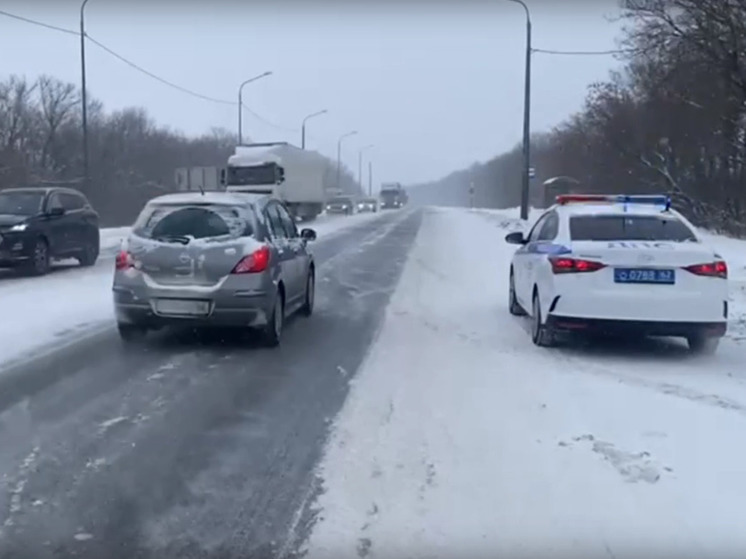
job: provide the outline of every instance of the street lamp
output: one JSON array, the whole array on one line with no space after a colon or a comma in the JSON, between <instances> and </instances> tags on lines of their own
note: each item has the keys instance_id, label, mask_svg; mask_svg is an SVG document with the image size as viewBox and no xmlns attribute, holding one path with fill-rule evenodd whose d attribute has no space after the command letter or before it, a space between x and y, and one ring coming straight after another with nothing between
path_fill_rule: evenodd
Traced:
<instances>
[{"instance_id":1,"label":"street lamp","mask_svg":"<svg viewBox=\"0 0 746 559\"><path fill-rule=\"evenodd\" d=\"M363 152L375 146L372 144L370 144L360 148L358 156L358 182L362 190L362 166Z\"/></svg>"},{"instance_id":2,"label":"street lamp","mask_svg":"<svg viewBox=\"0 0 746 559\"><path fill-rule=\"evenodd\" d=\"M305 150L306 126L306 122L310 119L314 117L322 115L327 113L328 111L326 109L310 114L305 117L302 122L301 139L301 148Z\"/></svg>"},{"instance_id":3,"label":"street lamp","mask_svg":"<svg viewBox=\"0 0 746 559\"><path fill-rule=\"evenodd\" d=\"M531 75L532 35L531 17L529 9L523 0L507 0L521 5L525 11L526 15L526 38L524 102L523 141L523 168L521 198L520 217L523 221L528 219L529 192L530 178L530 109Z\"/></svg>"},{"instance_id":4,"label":"street lamp","mask_svg":"<svg viewBox=\"0 0 746 559\"><path fill-rule=\"evenodd\" d=\"M242 91L244 86L250 83L273 74L270 70L261 74L246 80L239 85L238 98L238 144L241 145L242 143L242 111L243 107L242 98Z\"/></svg>"},{"instance_id":5,"label":"street lamp","mask_svg":"<svg viewBox=\"0 0 746 559\"><path fill-rule=\"evenodd\" d=\"M357 131L351 131L344 134L339 137L337 145L337 163L336 184L337 190L340 191L341 173L341 149L342 141L346 138L357 134Z\"/></svg>"},{"instance_id":6,"label":"street lamp","mask_svg":"<svg viewBox=\"0 0 746 559\"><path fill-rule=\"evenodd\" d=\"M84 190L88 192L89 182L89 159L87 115L86 71L85 52L85 6L89 0L83 0L80 9L80 48L81 70L81 91L82 113L83 156L84 174Z\"/></svg>"}]
</instances>

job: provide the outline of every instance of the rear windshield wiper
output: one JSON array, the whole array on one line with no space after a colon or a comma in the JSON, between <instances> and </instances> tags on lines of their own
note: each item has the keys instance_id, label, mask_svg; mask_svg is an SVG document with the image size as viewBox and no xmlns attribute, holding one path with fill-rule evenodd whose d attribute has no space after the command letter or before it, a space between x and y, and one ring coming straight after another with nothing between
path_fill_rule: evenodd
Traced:
<instances>
[{"instance_id":1,"label":"rear windshield wiper","mask_svg":"<svg viewBox=\"0 0 746 559\"><path fill-rule=\"evenodd\" d=\"M162 236L152 238L157 241L163 242L174 243L179 243L185 245L189 244L190 240L190 237L178 235L166 235Z\"/></svg>"}]
</instances>

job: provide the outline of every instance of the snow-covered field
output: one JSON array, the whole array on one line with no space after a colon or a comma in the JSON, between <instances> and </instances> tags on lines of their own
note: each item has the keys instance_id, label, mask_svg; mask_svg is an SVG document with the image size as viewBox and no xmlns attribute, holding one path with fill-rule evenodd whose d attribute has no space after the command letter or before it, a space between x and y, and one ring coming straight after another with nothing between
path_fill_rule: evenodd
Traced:
<instances>
[{"instance_id":1,"label":"snow-covered field","mask_svg":"<svg viewBox=\"0 0 746 559\"><path fill-rule=\"evenodd\" d=\"M0 271L0 297L3 303L4 320L0 321L0 365L6 366L26 357L32 350L36 354L57 349L67 343L99 332L103 326L113 325L113 312L111 289L114 256L129 231L128 227L101 229L101 255L97 265L91 268L80 268L75 260L61 262L55 265L52 272L44 277L19 277L9 271ZM320 240L339 234L347 228L378 218L386 214L377 213L348 216L321 216L315 221L300 227L314 227Z\"/></svg>"},{"instance_id":2,"label":"snow-covered field","mask_svg":"<svg viewBox=\"0 0 746 559\"><path fill-rule=\"evenodd\" d=\"M542 349L531 345L527 320L508 315L507 305L509 257L515 249L501 241L507 232L521 226L503 213L447 209L428 210L378 338L362 370L353 378L351 393L334 426L320 469L324 492L317 503L318 519L307 545L308 559L361 556L370 558L535 557L733 557L746 555L746 447L742 443L746 425L746 347L733 334L712 357L690 357L682 342L654 341L638 344ZM735 281L733 317L744 316L742 289L746 242L711 236L729 262Z\"/></svg>"}]
</instances>

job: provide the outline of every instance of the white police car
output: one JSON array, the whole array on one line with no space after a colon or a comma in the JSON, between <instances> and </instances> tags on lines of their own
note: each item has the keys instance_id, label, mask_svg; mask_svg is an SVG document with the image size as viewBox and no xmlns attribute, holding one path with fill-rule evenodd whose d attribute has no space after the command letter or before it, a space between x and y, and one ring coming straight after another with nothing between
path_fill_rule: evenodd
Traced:
<instances>
[{"instance_id":1,"label":"white police car","mask_svg":"<svg viewBox=\"0 0 746 559\"><path fill-rule=\"evenodd\" d=\"M670 207L670 200L667 196L566 195L557 197L557 203L542 215L525 238L521 231L507 234L506 242L521 245L512 258L510 272L509 311L515 315L529 314L532 318L532 339L536 345L551 346L559 332L629 332L642 335L685 337L692 352L713 353L726 330L728 311L728 270L724 259L704 243L690 222Z\"/></svg>"}]
</instances>

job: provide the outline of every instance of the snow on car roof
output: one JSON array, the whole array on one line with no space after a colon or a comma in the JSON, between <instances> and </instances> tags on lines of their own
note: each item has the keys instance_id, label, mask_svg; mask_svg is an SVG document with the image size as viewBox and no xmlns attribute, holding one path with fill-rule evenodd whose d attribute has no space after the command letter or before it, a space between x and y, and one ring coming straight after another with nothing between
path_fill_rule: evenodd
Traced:
<instances>
[{"instance_id":1,"label":"snow on car roof","mask_svg":"<svg viewBox=\"0 0 746 559\"><path fill-rule=\"evenodd\" d=\"M240 194L225 192L207 191L203 194L199 192L189 192L168 194L160 196L150 200L149 204L157 205L166 204L209 204L242 205L252 201L251 194ZM258 195L254 199L262 198L262 195Z\"/></svg>"}]
</instances>

